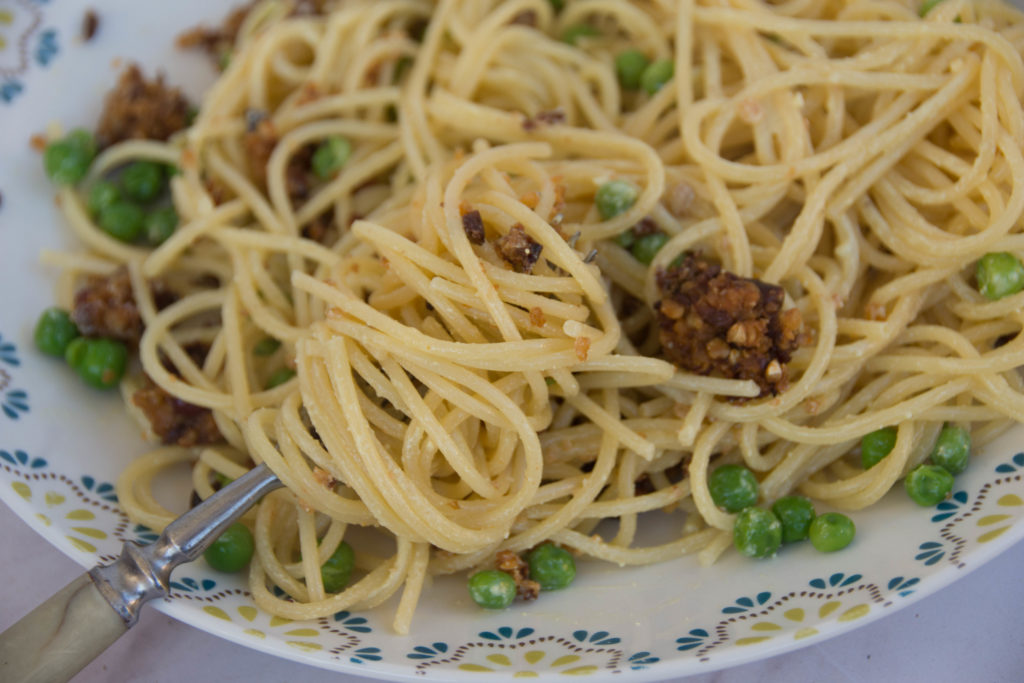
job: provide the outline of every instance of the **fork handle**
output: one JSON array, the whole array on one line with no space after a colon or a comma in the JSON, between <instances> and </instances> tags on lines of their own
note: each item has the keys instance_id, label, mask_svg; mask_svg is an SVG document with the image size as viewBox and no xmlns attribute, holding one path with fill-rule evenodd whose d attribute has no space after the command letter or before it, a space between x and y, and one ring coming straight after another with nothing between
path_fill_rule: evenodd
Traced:
<instances>
[{"instance_id":1,"label":"fork handle","mask_svg":"<svg viewBox=\"0 0 1024 683\"><path fill-rule=\"evenodd\" d=\"M0 681L11 683L55 683L67 681L108 647L127 630L128 626L102 595L88 574L83 574L0 634Z\"/></svg>"}]
</instances>

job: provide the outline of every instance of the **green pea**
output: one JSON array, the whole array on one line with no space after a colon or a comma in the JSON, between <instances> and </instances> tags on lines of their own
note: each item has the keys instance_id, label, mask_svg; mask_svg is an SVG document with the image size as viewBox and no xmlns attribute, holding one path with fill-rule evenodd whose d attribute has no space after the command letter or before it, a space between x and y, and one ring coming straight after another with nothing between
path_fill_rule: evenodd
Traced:
<instances>
[{"instance_id":1,"label":"green pea","mask_svg":"<svg viewBox=\"0 0 1024 683\"><path fill-rule=\"evenodd\" d=\"M809 531L809 537L813 546L821 552L831 552L843 549L851 543L857 531L852 520L844 514L833 512L818 515L811 524Z\"/></svg>"},{"instance_id":2,"label":"green pea","mask_svg":"<svg viewBox=\"0 0 1024 683\"><path fill-rule=\"evenodd\" d=\"M615 67L618 80L623 88L634 90L640 88L642 74L651 61L641 50L631 49L620 53L615 59Z\"/></svg>"},{"instance_id":3,"label":"green pea","mask_svg":"<svg viewBox=\"0 0 1024 683\"><path fill-rule=\"evenodd\" d=\"M287 382L297 375L296 371L286 367L282 367L271 374L267 379L265 387L268 390L274 388Z\"/></svg>"},{"instance_id":4,"label":"green pea","mask_svg":"<svg viewBox=\"0 0 1024 683\"><path fill-rule=\"evenodd\" d=\"M545 543L532 550L527 557L531 578L539 583L543 590L557 590L567 587L574 579L576 572L575 561L569 552L551 543Z\"/></svg>"},{"instance_id":5,"label":"green pea","mask_svg":"<svg viewBox=\"0 0 1024 683\"><path fill-rule=\"evenodd\" d=\"M954 476L962 472L967 468L971 446L971 439L969 431L962 427L954 425L945 425L942 429L930 457L933 464L943 468Z\"/></svg>"},{"instance_id":6,"label":"green pea","mask_svg":"<svg viewBox=\"0 0 1024 683\"><path fill-rule=\"evenodd\" d=\"M476 604L487 609L503 609L509 606L516 597L517 589L514 579L507 573L497 570L483 570L471 576L468 582L468 589L471 597Z\"/></svg>"},{"instance_id":7,"label":"green pea","mask_svg":"<svg viewBox=\"0 0 1024 683\"><path fill-rule=\"evenodd\" d=\"M34 334L34 341L38 349L44 353L63 358L70 342L79 336L79 331L67 312L57 307L51 307L43 311L35 327Z\"/></svg>"},{"instance_id":8,"label":"green pea","mask_svg":"<svg viewBox=\"0 0 1024 683\"><path fill-rule=\"evenodd\" d=\"M215 570L223 572L237 572L243 569L251 560L254 552L254 540L251 532L245 524L237 522L225 530L211 545L204 553L204 557L209 565Z\"/></svg>"},{"instance_id":9,"label":"green pea","mask_svg":"<svg viewBox=\"0 0 1024 683\"><path fill-rule=\"evenodd\" d=\"M791 495L779 499L773 504L771 509L773 513L779 520L782 526L782 542L790 543L804 540L808 538L810 526L816 516L813 504L807 497L796 495Z\"/></svg>"},{"instance_id":10,"label":"green pea","mask_svg":"<svg viewBox=\"0 0 1024 683\"><path fill-rule=\"evenodd\" d=\"M319 145L313 154L312 167L316 176L322 180L327 180L338 172L345 164L351 155L352 146L349 140L341 136L330 136Z\"/></svg>"},{"instance_id":11,"label":"green pea","mask_svg":"<svg viewBox=\"0 0 1024 683\"><path fill-rule=\"evenodd\" d=\"M748 557L757 558L765 558L773 556L778 550L781 545L783 536L782 525L779 520L772 512L756 507L748 507L739 513L735 521L733 531L733 541L735 546L740 553Z\"/></svg>"},{"instance_id":12,"label":"green pea","mask_svg":"<svg viewBox=\"0 0 1024 683\"><path fill-rule=\"evenodd\" d=\"M75 184L84 178L96 154L96 143L91 134L82 129L75 129L63 138L47 145L44 151L44 169L48 177L55 183L62 185L71 185Z\"/></svg>"},{"instance_id":13,"label":"green pea","mask_svg":"<svg viewBox=\"0 0 1024 683\"><path fill-rule=\"evenodd\" d=\"M984 255L976 264L976 278L979 291L982 295L991 300L997 300L1016 293L1024 289L1024 267L1018 258L1008 252L993 252Z\"/></svg>"},{"instance_id":14,"label":"green pea","mask_svg":"<svg viewBox=\"0 0 1024 683\"><path fill-rule=\"evenodd\" d=\"M886 427L863 435L861 442L861 460L863 469L870 469L883 459L892 451L897 439L897 431L895 427Z\"/></svg>"},{"instance_id":15,"label":"green pea","mask_svg":"<svg viewBox=\"0 0 1024 683\"><path fill-rule=\"evenodd\" d=\"M758 481L752 472L745 467L737 464L728 464L716 468L710 475L708 479L708 486L712 499L717 506L731 513L735 513L755 504L758 500L759 490Z\"/></svg>"},{"instance_id":16,"label":"green pea","mask_svg":"<svg viewBox=\"0 0 1024 683\"><path fill-rule=\"evenodd\" d=\"M175 231L180 221L174 207L162 207L152 211L146 216L144 228L146 242L154 246L158 246L167 240Z\"/></svg>"},{"instance_id":17,"label":"green pea","mask_svg":"<svg viewBox=\"0 0 1024 683\"><path fill-rule=\"evenodd\" d=\"M348 585L355 562L355 553L351 546L343 540L337 548L321 567L321 574L324 590L328 593L338 593Z\"/></svg>"},{"instance_id":18,"label":"green pea","mask_svg":"<svg viewBox=\"0 0 1024 683\"><path fill-rule=\"evenodd\" d=\"M630 228L618 234L612 239L621 247L628 250L631 248L637 239L634 230Z\"/></svg>"},{"instance_id":19,"label":"green pea","mask_svg":"<svg viewBox=\"0 0 1024 683\"><path fill-rule=\"evenodd\" d=\"M952 474L942 467L935 465L921 464L910 471L904 479L905 489L912 500L919 505L925 507L933 506L946 499L950 494L953 488L954 478Z\"/></svg>"},{"instance_id":20,"label":"green pea","mask_svg":"<svg viewBox=\"0 0 1024 683\"><path fill-rule=\"evenodd\" d=\"M126 368L128 355L127 348L123 342L105 338L91 338L77 337L66 346L65 359L86 384L95 388L104 389L116 386L123 376Z\"/></svg>"},{"instance_id":21,"label":"green pea","mask_svg":"<svg viewBox=\"0 0 1024 683\"><path fill-rule=\"evenodd\" d=\"M636 187L627 181L619 180L614 180L602 184L598 189L595 196L595 204L603 220L608 220L630 209L635 203L639 193Z\"/></svg>"},{"instance_id":22,"label":"green pea","mask_svg":"<svg viewBox=\"0 0 1024 683\"><path fill-rule=\"evenodd\" d=\"M123 242L134 242L139 238L143 231L147 213L139 206L129 201L121 200L106 206L100 213L98 222L101 229L113 237Z\"/></svg>"},{"instance_id":23,"label":"green pea","mask_svg":"<svg viewBox=\"0 0 1024 683\"><path fill-rule=\"evenodd\" d=\"M919 10L919 15L924 18L930 11L940 4L944 0L924 0L921 4Z\"/></svg>"},{"instance_id":24,"label":"green pea","mask_svg":"<svg viewBox=\"0 0 1024 683\"><path fill-rule=\"evenodd\" d=\"M580 38L598 37L600 33L596 28L588 24L581 23L570 26L566 28L561 37L562 41L571 45L576 46Z\"/></svg>"},{"instance_id":25,"label":"green pea","mask_svg":"<svg viewBox=\"0 0 1024 683\"><path fill-rule=\"evenodd\" d=\"M667 242L669 238L665 233L655 232L638 238L632 246L631 251L632 255L640 262L649 265L655 256Z\"/></svg>"},{"instance_id":26,"label":"green pea","mask_svg":"<svg viewBox=\"0 0 1024 683\"><path fill-rule=\"evenodd\" d=\"M234 479L220 472L214 472L214 478L219 487L224 487L228 485L234 481Z\"/></svg>"},{"instance_id":27,"label":"green pea","mask_svg":"<svg viewBox=\"0 0 1024 683\"><path fill-rule=\"evenodd\" d=\"M123 170L120 179L124 191L130 198L143 202L149 202L157 198L165 188L165 180L164 167L160 164L149 161L138 161L130 164Z\"/></svg>"},{"instance_id":28,"label":"green pea","mask_svg":"<svg viewBox=\"0 0 1024 683\"><path fill-rule=\"evenodd\" d=\"M563 10L565 5L565 0L547 0L552 7L555 13L557 13Z\"/></svg>"},{"instance_id":29,"label":"green pea","mask_svg":"<svg viewBox=\"0 0 1024 683\"><path fill-rule=\"evenodd\" d=\"M640 83L641 87L649 94L653 94L657 92L667 83L671 80L674 74L674 62L668 59L664 59L650 64L645 68L641 76Z\"/></svg>"},{"instance_id":30,"label":"green pea","mask_svg":"<svg viewBox=\"0 0 1024 683\"><path fill-rule=\"evenodd\" d=\"M272 355L280 348L282 342L272 337L265 337L255 344L253 348L253 352L255 355L264 357Z\"/></svg>"},{"instance_id":31,"label":"green pea","mask_svg":"<svg viewBox=\"0 0 1024 683\"><path fill-rule=\"evenodd\" d=\"M98 216L105 208L121 199L121 193L119 188L114 183L102 180L95 183L90 190L87 199L87 206L91 215Z\"/></svg>"}]
</instances>

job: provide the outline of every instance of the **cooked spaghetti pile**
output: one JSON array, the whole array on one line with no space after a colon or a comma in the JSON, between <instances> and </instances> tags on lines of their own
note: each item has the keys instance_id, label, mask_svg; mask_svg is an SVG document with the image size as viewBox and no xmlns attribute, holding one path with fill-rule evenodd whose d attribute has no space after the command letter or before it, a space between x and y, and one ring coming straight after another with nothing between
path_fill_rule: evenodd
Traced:
<instances>
[{"instance_id":1,"label":"cooked spaghetti pile","mask_svg":"<svg viewBox=\"0 0 1024 683\"><path fill-rule=\"evenodd\" d=\"M707 473L723 463L743 463L757 474L764 502L795 491L847 511L873 504L930 452L944 422L970 427L976 447L1024 416L1022 292L992 301L977 292L974 265L988 253L1024 253L1024 20L1003 3L947 0L919 18L917 3L824 1L791 3L578 0L556 13L548 0L453 2L383 0L307 6L265 1L236 17L230 31L193 34L228 63L188 127L164 141L129 139L106 147L85 185L138 158L174 165L170 194L182 224L155 249L117 241L95 226L77 190L62 191L62 206L89 254L49 256L65 269L64 302L85 278L123 278L144 330L137 345L143 373L124 384L128 402L167 446L135 462L118 484L119 499L132 518L159 530L173 517L149 492L159 470L188 460L199 497L263 461L286 483L247 517L257 541L249 582L257 604L285 618L310 618L377 605L400 592L394 628L406 633L426 576L491 565L499 551L523 552L548 539L580 554L621 564L644 564L695 552L710 562L729 546L734 516L713 505ZM345 538L356 547L357 577L339 593L325 592L319 568ZM895 447L879 465L863 470L856 451L864 433L897 426ZM662 510L682 510L674 540L650 547L633 543L638 529ZM629 49L662 66L638 83L615 59Z\"/></svg>"}]
</instances>

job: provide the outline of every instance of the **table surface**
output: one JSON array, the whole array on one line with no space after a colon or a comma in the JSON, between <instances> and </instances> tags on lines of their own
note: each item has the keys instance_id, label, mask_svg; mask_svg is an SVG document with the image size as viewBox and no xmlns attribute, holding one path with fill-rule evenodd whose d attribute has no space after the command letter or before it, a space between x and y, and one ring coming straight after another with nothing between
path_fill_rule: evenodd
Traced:
<instances>
[{"instance_id":1,"label":"table surface","mask_svg":"<svg viewBox=\"0 0 1024 683\"><path fill-rule=\"evenodd\" d=\"M767 660L687 678L687 683L791 683L805 681L982 681L990 683L1021 681L1024 664L1024 631L1020 614L1024 604L1024 585L1020 571L1024 564L1024 543L1018 543L1000 556L946 588L894 614L845 635ZM73 679L76 683L205 681L258 683L300 680L304 683L360 683L371 679L329 672L262 654L185 625L155 610L147 610L137 626ZM0 554L0 574L3 578L0 631L80 573L82 569L32 531L5 506L0 503L0 546L9 549Z\"/></svg>"}]
</instances>

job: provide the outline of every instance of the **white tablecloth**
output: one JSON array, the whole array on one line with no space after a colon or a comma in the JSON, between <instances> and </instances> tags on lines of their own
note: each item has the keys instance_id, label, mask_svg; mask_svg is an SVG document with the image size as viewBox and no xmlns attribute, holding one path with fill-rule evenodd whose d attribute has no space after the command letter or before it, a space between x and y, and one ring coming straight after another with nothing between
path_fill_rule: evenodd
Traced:
<instances>
[{"instance_id":1,"label":"white tablecloth","mask_svg":"<svg viewBox=\"0 0 1024 683\"><path fill-rule=\"evenodd\" d=\"M896 613L846 635L772 659L688 678L688 683L779 683L865 681L1006 683L1024 682L1024 543L1019 543L985 566L965 576L951 586ZM146 610L138 625L81 673L74 683L171 683L190 682L251 683L298 681L305 683L358 683L368 679L329 672L264 655L221 639L171 619L156 610ZM0 504L0 571L3 605L0 609L0 631L83 571Z\"/></svg>"}]
</instances>

